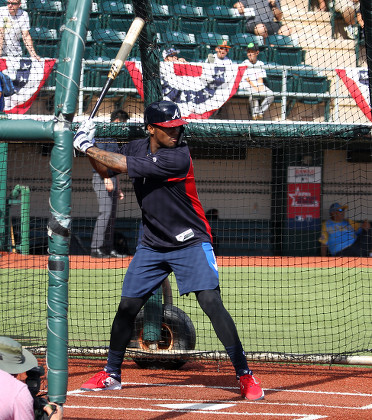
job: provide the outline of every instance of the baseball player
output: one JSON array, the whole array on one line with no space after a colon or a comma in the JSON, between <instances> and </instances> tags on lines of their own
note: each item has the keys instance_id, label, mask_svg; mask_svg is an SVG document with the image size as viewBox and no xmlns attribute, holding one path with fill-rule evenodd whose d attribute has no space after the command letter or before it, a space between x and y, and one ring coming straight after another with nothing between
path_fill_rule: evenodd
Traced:
<instances>
[{"instance_id":1,"label":"baseball player","mask_svg":"<svg viewBox=\"0 0 372 420\"><path fill-rule=\"evenodd\" d=\"M99 372L81 386L81 390L92 391L121 389L121 367L127 346L131 338L136 316L152 294L156 293L162 282L170 273L174 271L180 295L194 292L199 304L211 321L217 335L228 353L239 380L242 397L251 400L258 400L264 398L264 392L248 367L245 355L234 322L222 303L219 285L218 269L212 246L211 230L198 197L195 185L193 166L188 146L183 140L184 125L188 123L182 119L178 106L170 101L159 101L151 104L145 109L144 120L149 137L132 141L124 145L118 153L108 152L95 147L92 141L96 127L91 119L82 123L74 138L74 148L88 155L92 165L102 177L108 177L115 173L126 173L131 178L139 205L142 211L143 237L129 266L124 279L121 300L112 326L109 350L106 366L103 371Z\"/></svg>"}]
</instances>

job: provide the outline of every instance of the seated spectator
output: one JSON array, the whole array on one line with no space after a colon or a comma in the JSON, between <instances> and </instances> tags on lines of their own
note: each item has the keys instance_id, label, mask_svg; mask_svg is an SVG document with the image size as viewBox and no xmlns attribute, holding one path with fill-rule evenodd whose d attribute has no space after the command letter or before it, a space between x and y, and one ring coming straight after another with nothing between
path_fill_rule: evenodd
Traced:
<instances>
[{"instance_id":1,"label":"seated spectator","mask_svg":"<svg viewBox=\"0 0 372 420\"><path fill-rule=\"evenodd\" d=\"M37 360L33 354L24 348L16 341L11 338L2 336L0 339L0 418L7 420L34 420L34 400L26 384L16 378L18 374L24 373L38 366ZM62 408L55 404L47 404L43 409L49 417L48 418L54 420L62 419Z\"/></svg>"},{"instance_id":2,"label":"seated spectator","mask_svg":"<svg viewBox=\"0 0 372 420\"><path fill-rule=\"evenodd\" d=\"M31 57L39 61L42 59L37 54L34 48L32 39L29 31L30 29L30 21L28 13L21 9L21 0L9 0L7 3L7 7L0 7L0 56L19 57L23 55L22 48L20 44L20 38L22 38L25 46Z\"/></svg>"},{"instance_id":3,"label":"seated spectator","mask_svg":"<svg viewBox=\"0 0 372 420\"><path fill-rule=\"evenodd\" d=\"M318 0L318 6L320 11L326 11L328 10L326 0Z\"/></svg>"},{"instance_id":4,"label":"seated spectator","mask_svg":"<svg viewBox=\"0 0 372 420\"><path fill-rule=\"evenodd\" d=\"M180 50L176 50L175 48L167 48L169 49L165 49L162 54L165 63L166 62L176 62L187 63L187 61L183 58L178 57L178 55L180 52Z\"/></svg>"},{"instance_id":5,"label":"seated spectator","mask_svg":"<svg viewBox=\"0 0 372 420\"><path fill-rule=\"evenodd\" d=\"M274 100L274 93L265 85L263 80L266 76L266 70L260 67L264 65L263 61L258 60L259 51L259 47L253 43L247 45L247 59L242 62L242 65L247 65L248 67L243 76L240 84L240 88L245 90L250 94L248 98L251 110L252 120L262 119L265 111L267 111ZM254 98L252 94L262 92L265 94L265 98Z\"/></svg>"},{"instance_id":6,"label":"seated spectator","mask_svg":"<svg viewBox=\"0 0 372 420\"><path fill-rule=\"evenodd\" d=\"M361 15L360 8L359 0L334 0L334 10L341 14L347 26L343 27L349 39L356 39L358 33L358 29L355 23L358 23L363 29L364 23Z\"/></svg>"},{"instance_id":7,"label":"seated spectator","mask_svg":"<svg viewBox=\"0 0 372 420\"><path fill-rule=\"evenodd\" d=\"M227 40L220 40L215 48L216 53L212 54L213 53L209 54L205 62L214 64L219 65L227 65L232 64L232 63L231 59L227 57L229 51L231 47L228 42Z\"/></svg>"},{"instance_id":8,"label":"seated spectator","mask_svg":"<svg viewBox=\"0 0 372 420\"><path fill-rule=\"evenodd\" d=\"M332 256L363 257L368 257L370 253L371 239L371 224L366 220L361 224L345 218L345 210L349 207L346 205L341 205L338 203L334 203L329 207L330 219L323 223L321 236L319 240L321 244L321 256L327 256L328 251Z\"/></svg>"},{"instance_id":9,"label":"seated spectator","mask_svg":"<svg viewBox=\"0 0 372 420\"><path fill-rule=\"evenodd\" d=\"M282 24L281 21L283 14L281 10L280 0L242 0L234 4L234 7L237 8L238 12L246 17L246 29L248 33L252 33L261 36L265 39L270 35L277 34L287 36L291 36L292 30L286 24Z\"/></svg>"}]
</instances>

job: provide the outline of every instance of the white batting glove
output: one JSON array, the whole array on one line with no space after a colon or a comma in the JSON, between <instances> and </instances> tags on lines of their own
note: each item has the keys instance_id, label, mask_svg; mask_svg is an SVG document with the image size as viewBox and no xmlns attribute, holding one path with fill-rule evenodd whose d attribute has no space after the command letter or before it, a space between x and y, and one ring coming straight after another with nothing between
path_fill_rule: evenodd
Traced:
<instances>
[{"instance_id":1,"label":"white batting glove","mask_svg":"<svg viewBox=\"0 0 372 420\"><path fill-rule=\"evenodd\" d=\"M94 142L95 130L95 124L93 120L89 119L83 122L78 129L76 135L75 133L73 145L75 149L84 153L90 148L94 146L95 140Z\"/></svg>"}]
</instances>

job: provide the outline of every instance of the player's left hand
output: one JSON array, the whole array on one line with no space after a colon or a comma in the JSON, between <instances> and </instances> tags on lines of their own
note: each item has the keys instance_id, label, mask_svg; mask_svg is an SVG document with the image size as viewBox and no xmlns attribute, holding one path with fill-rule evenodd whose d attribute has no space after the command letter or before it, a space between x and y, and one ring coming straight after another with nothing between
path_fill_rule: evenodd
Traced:
<instances>
[{"instance_id":1,"label":"player's left hand","mask_svg":"<svg viewBox=\"0 0 372 420\"><path fill-rule=\"evenodd\" d=\"M76 135L74 136L74 140L73 144L74 148L84 153L90 148L94 146L95 124L92 119L87 119L89 120L83 122L78 129Z\"/></svg>"}]
</instances>

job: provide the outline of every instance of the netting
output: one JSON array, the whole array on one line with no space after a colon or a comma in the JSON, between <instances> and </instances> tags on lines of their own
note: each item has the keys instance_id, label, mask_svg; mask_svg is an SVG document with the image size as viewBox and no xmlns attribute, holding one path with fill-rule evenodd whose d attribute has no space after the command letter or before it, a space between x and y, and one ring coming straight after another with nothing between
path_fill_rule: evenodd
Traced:
<instances>
[{"instance_id":1,"label":"netting","mask_svg":"<svg viewBox=\"0 0 372 420\"><path fill-rule=\"evenodd\" d=\"M102 144L115 141L121 144L146 135L143 126L143 105L160 96L176 102L189 123L185 134L193 158L198 194L211 223L219 269L223 302L235 320L246 354L265 354L268 360L276 355L332 356L371 353L371 241L359 256L335 256L320 245L322 223L329 219L330 204L348 205L346 216L358 223L372 219L371 204L372 187L369 84L365 40L371 32L371 11L365 15L365 30L356 9L350 24L330 2L323 11L316 2L284 0L275 3L282 11L281 25L272 25L277 33L266 36L252 27L252 7L259 16L258 0L247 1L245 13L240 14L233 1L156 1L130 2L100 1L92 3L86 38L74 123L87 119L107 78L107 74L134 17L140 13L147 22L123 68L97 112L97 137ZM0 243L1 247L0 334L11 336L28 345L41 348L46 347L46 320L49 198L52 181L50 170L52 143L22 136L0 144ZM123 278L140 238L141 214L129 178L123 175L118 177L124 198L116 197L116 219L100 248L102 255L91 256L94 231L100 211L94 187L98 189L88 158L79 154L73 159L69 259L68 346L71 351L86 354L107 350L111 326L120 297ZM73 14L66 21L67 1L22 1L22 9L28 13L34 50L41 60L30 59L30 51L21 40L21 57L1 56L2 71L12 79L16 93L5 98L4 119L13 120L51 121L63 106L54 99L59 66L72 52L60 40L73 24ZM223 348L193 295L179 297L173 274L161 289L161 330L157 340L147 339L145 312L139 315L130 348L143 352L155 349L162 357L210 353L222 358ZM126 123L110 123L111 113L121 108L130 116ZM146 361L139 352L139 362L146 366Z\"/></svg>"}]
</instances>

